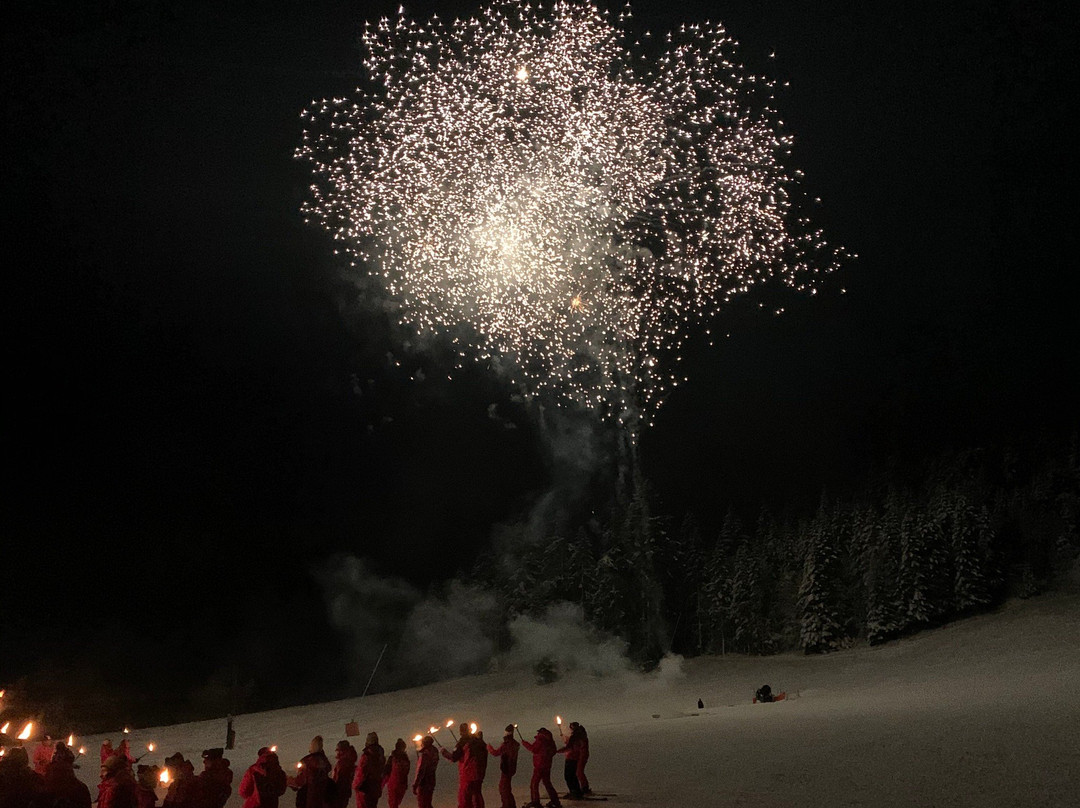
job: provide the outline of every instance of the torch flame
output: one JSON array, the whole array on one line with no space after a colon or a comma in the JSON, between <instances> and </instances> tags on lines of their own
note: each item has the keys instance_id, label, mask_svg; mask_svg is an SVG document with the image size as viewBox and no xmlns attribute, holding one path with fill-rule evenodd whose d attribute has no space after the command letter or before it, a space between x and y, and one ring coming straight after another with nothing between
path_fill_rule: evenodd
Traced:
<instances>
[{"instance_id":1,"label":"torch flame","mask_svg":"<svg viewBox=\"0 0 1080 808\"><path fill-rule=\"evenodd\" d=\"M449 728L453 725L454 721L452 718L446 720L445 727Z\"/></svg>"},{"instance_id":2,"label":"torch flame","mask_svg":"<svg viewBox=\"0 0 1080 808\"><path fill-rule=\"evenodd\" d=\"M413 741L417 743L421 742L422 740L422 734L418 734L414 736Z\"/></svg>"},{"instance_id":3,"label":"torch flame","mask_svg":"<svg viewBox=\"0 0 1080 808\"><path fill-rule=\"evenodd\" d=\"M168 768L164 768L159 775L159 779L162 784L167 785L170 781L170 777Z\"/></svg>"},{"instance_id":4,"label":"torch flame","mask_svg":"<svg viewBox=\"0 0 1080 808\"><path fill-rule=\"evenodd\" d=\"M148 752L153 752L155 748L155 744L153 742L149 742L147 746Z\"/></svg>"},{"instance_id":5,"label":"torch flame","mask_svg":"<svg viewBox=\"0 0 1080 808\"><path fill-rule=\"evenodd\" d=\"M557 724L561 726L562 722L562 720L560 716L556 716L555 719Z\"/></svg>"},{"instance_id":6,"label":"torch flame","mask_svg":"<svg viewBox=\"0 0 1080 808\"><path fill-rule=\"evenodd\" d=\"M6 689L0 689L0 699L2 699L6 693Z\"/></svg>"},{"instance_id":7,"label":"torch flame","mask_svg":"<svg viewBox=\"0 0 1080 808\"><path fill-rule=\"evenodd\" d=\"M297 770L303 769L302 768L303 765L302 762L298 762L296 765Z\"/></svg>"},{"instance_id":8,"label":"torch flame","mask_svg":"<svg viewBox=\"0 0 1080 808\"><path fill-rule=\"evenodd\" d=\"M86 750L85 746L80 746L78 751L79 755L84 755L86 754Z\"/></svg>"},{"instance_id":9,"label":"torch flame","mask_svg":"<svg viewBox=\"0 0 1080 808\"><path fill-rule=\"evenodd\" d=\"M31 736L33 728L33 722L28 722L20 734L17 736L19 740L28 740Z\"/></svg>"},{"instance_id":10,"label":"torch flame","mask_svg":"<svg viewBox=\"0 0 1080 808\"><path fill-rule=\"evenodd\" d=\"M277 751L277 747L278 746L274 745L270 747L270 751L274 753L278 752Z\"/></svg>"},{"instance_id":11,"label":"torch flame","mask_svg":"<svg viewBox=\"0 0 1080 808\"><path fill-rule=\"evenodd\" d=\"M74 745L74 735L70 734L68 740L66 745L70 747Z\"/></svg>"},{"instance_id":12,"label":"torch flame","mask_svg":"<svg viewBox=\"0 0 1080 808\"><path fill-rule=\"evenodd\" d=\"M478 726L475 722L471 722L469 726L470 727L470 731L473 735L474 734L478 731Z\"/></svg>"},{"instance_id":13,"label":"torch flame","mask_svg":"<svg viewBox=\"0 0 1080 808\"><path fill-rule=\"evenodd\" d=\"M130 734L130 728L128 727L124 727L122 731L125 734Z\"/></svg>"},{"instance_id":14,"label":"torch flame","mask_svg":"<svg viewBox=\"0 0 1080 808\"><path fill-rule=\"evenodd\" d=\"M6 753L6 749L0 747L0 758L2 758Z\"/></svg>"},{"instance_id":15,"label":"torch flame","mask_svg":"<svg viewBox=\"0 0 1080 808\"><path fill-rule=\"evenodd\" d=\"M10 727L10 721L5 723L0 728L0 734L7 734Z\"/></svg>"},{"instance_id":16,"label":"torch flame","mask_svg":"<svg viewBox=\"0 0 1080 808\"><path fill-rule=\"evenodd\" d=\"M429 734L433 734L439 731L440 727L436 726L430 726L428 732Z\"/></svg>"}]
</instances>

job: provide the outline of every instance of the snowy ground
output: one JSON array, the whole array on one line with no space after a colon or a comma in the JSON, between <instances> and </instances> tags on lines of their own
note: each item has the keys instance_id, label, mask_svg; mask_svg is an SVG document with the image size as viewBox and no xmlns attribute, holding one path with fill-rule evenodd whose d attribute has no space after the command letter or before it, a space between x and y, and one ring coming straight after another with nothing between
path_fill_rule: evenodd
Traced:
<instances>
[{"instance_id":1,"label":"snowy ground","mask_svg":"<svg viewBox=\"0 0 1080 808\"><path fill-rule=\"evenodd\" d=\"M588 770L594 791L615 793L608 804L623 806L744 806L1080 806L1080 594L1058 594L1006 605L999 610L878 648L862 647L822 657L787 655L767 658L713 657L690 660L654 675L571 679L540 687L524 674L489 674L378 696L236 717L237 747L230 755L237 783L260 745L277 744L283 767L293 767L314 734L323 734L330 756L347 720L358 719L362 733L377 731L385 748L447 718L478 721L489 741L499 739L503 725L517 721L528 739L540 725L554 729L553 715L579 721L589 730L592 752ZM153 739L158 751L145 759L157 763L177 749L196 759L203 748L224 745L225 721L221 720L134 731L130 737L136 755ZM448 808L455 804L456 770L444 761L439 767L435 806ZM798 697L771 705L751 705L752 693L764 682ZM98 737L80 738L90 751L91 764L81 770L95 794ZM523 755L515 791L520 802L527 802L530 761ZM490 767L484 793L489 806L497 806L495 767ZM228 808L240 808L235 792ZM281 804L292 807L291 790Z\"/></svg>"}]
</instances>

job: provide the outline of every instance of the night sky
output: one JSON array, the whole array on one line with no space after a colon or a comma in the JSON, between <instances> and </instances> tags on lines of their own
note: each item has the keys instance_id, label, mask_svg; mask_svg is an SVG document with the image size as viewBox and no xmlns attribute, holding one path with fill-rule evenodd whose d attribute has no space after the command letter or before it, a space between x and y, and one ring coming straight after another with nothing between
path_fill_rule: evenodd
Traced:
<instances>
[{"instance_id":1,"label":"night sky","mask_svg":"<svg viewBox=\"0 0 1080 808\"><path fill-rule=\"evenodd\" d=\"M333 694L342 668L313 569L341 551L367 558L375 570L426 587L469 568L498 524L520 517L554 481L538 430L500 383L477 366L446 382L446 357L409 351L387 319L339 275L328 237L300 219L308 169L291 158L302 129L299 113L313 99L345 94L359 81L357 35L364 20L396 12L398 3L282 2L265 4L133 0L97 3L23 2L3 33L4 180L3 455L7 472L0 527L0 686L28 676L72 674L162 700L177 698L241 657L278 670L282 686L265 697L282 703ZM860 258L826 281L817 297L790 301L782 318L761 312L751 298L722 313L712 328L731 337L691 343L684 360L688 377L641 439L641 464L663 514L693 512L712 529L728 508L801 507L826 490L840 495L897 455L916 458L958 447L1070 435L1080 411L1079 332L1072 286L1076 245L1074 81L1069 72L1075 20L1066 5L1044 2L922 3L794 2L642 3L634 12L656 31L713 16L728 24L749 66L791 83L776 103L796 142L792 165L805 171L816 223ZM405 8L416 17L471 12L469 3L412 2Z\"/></svg>"}]
</instances>

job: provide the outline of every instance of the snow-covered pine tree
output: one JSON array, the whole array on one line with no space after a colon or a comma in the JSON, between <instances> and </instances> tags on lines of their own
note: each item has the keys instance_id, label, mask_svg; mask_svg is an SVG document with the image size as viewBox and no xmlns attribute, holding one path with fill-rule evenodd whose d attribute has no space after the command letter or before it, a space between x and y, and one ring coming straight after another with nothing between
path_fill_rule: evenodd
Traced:
<instances>
[{"instance_id":1,"label":"snow-covered pine tree","mask_svg":"<svg viewBox=\"0 0 1080 808\"><path fill-rule=\"evenodd\" d=\"M799 592L800 632L800 645L806 653L824 653L839 648L843 639L841 621L838 611L840 576L839 554L836 547L831 515L823 497L817 513L806 527L807 547L802 580Z\"/></svg>"},{"instance_id":2,"label":"snow-covered pine tree","mask_svg":"<svg viewBox=\"0 0 1080 808\"><path fill-rule=\"evenodd\" d=\"M731 583L731 620L735 647L742 652L759 654L771 651L771 637L768 627L765 585L763 579L762 563L757 553L750 548L749 543L744 542L736 552Z\"/></svg>"},{"instance_id":3,"label":"snow-covered pine tree","mask_svg":"<svg viewBox=\"0 0 1080 808\"><path fill-rule=\"evenodd\" d=\"M872 644L881 643L902 633L908 625L899 579L901 547L902 543L901 526L907 501L897 490L893 489L887 494L884 509L878 517L874 529L875 537L867 567L867 607L866 632L868 641Z\"/></svg>"},{"instance_id":4,"label":"snow-covered pine tree","mask_svg":"<svg viewBox=\"0 0 1080 808\"><path fill-rule=\"evenodd\" d=\"M954 575L953 580L953 609L958 612L964 612L987 605L992 600L987 572L992 538L989 515L985 507L976 506L962 494L953 494L950 523Z\"/></svg>"}]
</instances>

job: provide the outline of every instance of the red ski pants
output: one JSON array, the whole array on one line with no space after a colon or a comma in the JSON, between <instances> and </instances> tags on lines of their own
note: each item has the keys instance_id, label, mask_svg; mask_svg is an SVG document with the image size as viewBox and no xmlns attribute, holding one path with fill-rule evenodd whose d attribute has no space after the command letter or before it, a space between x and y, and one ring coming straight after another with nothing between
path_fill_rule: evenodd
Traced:
<instances>
[{"instance_id":1,"label":"red ski pants","mask_svg":"<svg viewBox=\"0 0 1080 808\"><path fill-rule=\"evenodd\" d=\"M501 800L501 808L517 808L511 785L511 775L502 772L500 777L498 789Z\"/></svg>"},{"instance_id":2,"label":"red ski pants","mask_svg":"<svg viewBox=\"0 0 1080 808\"><path fill-rule=\"evenodd\" d=\"M539 787L542 782L549 797L549 801L559 805L559 800L557 792L551 782L550 771L550 766L546 768L534 768L530 784L530 794L532 802L536 803L540 803Z\"/></svg>"}]
</instances>

